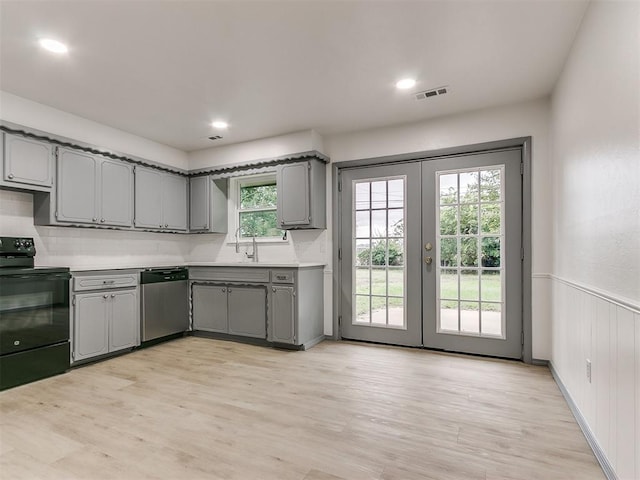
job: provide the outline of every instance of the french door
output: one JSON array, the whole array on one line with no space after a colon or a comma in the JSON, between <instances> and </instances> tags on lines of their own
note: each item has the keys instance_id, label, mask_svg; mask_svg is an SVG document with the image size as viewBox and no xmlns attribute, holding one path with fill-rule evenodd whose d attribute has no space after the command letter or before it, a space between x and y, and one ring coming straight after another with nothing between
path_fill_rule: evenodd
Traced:
<instances>
[{"instance_id":1,"label":"french door","mask_svg":"<svg viewBox=\"0 0 640 480\"><path fill-rule=\"evenodd\" d=\"M344 338L411 346L422 346L421 305L421 266L420 262L421 224L421 180L419 162L400 165L377 166L343 171L341 175L342 188L341 209L341 279L342 285L341 334Z\"/></svg>"},{"instance_id":2,"label":"french door","mask_svg":"<svg viewBox=\"0 0 640 480\"><path fill-rule=\"evenodd\" d=\"M341 170L341 264L340 332L343 338L513 358L522 358L521 235L522 228L521 149L515 149L399 164Z\"/></svg>"}]
</instances>

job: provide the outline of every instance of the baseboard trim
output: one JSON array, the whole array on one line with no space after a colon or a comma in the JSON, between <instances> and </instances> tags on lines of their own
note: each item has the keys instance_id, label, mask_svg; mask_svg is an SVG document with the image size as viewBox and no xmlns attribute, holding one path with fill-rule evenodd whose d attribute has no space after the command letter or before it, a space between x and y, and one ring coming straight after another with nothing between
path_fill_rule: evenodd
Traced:
<instances>
[{"instance_id":1,"label":"baseboard trim","mask_svg":"<svg viewBox=\"0 0 640 480\"><path fill-rule=\"evenodd\" d=\"M544 359L540 359L532 358L531 364L533 365L540 366L549 366L549 361Z\"/></svg>"},{"instance_id":2,"label":"baseboard trim","mask_svg":"<svg viewBox=\"0 0 640 480\"><path fill-rule=\"evenodd\" d=\"M586 420L573 400L569 392L566 388L553 366L553 362L548 362L549 368L555 381L558 386L586 439L608 480L619 480L613 468L590 428Z\"/></svg>"}]
</instances>

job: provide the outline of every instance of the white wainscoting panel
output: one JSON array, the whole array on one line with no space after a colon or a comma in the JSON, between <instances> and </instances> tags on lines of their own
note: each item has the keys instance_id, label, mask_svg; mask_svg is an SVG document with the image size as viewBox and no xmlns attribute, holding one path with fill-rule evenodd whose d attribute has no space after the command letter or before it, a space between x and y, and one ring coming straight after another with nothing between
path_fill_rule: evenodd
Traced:
<instances>
[{"instance_id":1,"label":"white wainscoting panel","mask_svg":"<svg viewBox=\"0 0 640 480\"><path fill-rule=\"evenodd\" d=\"M552 286L552 367L585 422L590 434L617 478L623 480L640 480L640 308L627 299L617 299L612 295L554 276L549 276ZM591 360L591 382L587 375L587 360Z\"/></svg>"}]
</instances>

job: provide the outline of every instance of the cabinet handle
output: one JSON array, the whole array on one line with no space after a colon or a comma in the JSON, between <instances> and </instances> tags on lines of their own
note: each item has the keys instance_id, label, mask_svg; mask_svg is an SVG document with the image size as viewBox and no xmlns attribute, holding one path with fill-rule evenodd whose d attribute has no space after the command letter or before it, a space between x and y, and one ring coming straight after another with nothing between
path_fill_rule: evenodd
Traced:
<instances>
[{"instance_id":1,"label":"cabinet handle","mask_svg":"<svg viewBox=\"0 0 640 480\"><path fill-rule=\"evenodd\" d=\"M111 294L111 298L115 298L116 295L115 294Z\"/></svg>"},{"instance_id":2,"label":"cabinet handle","mask_svg":"<svg viewBox=\"0 0 640 480\"><path fill-rule=\"evenodd\" d=\"M230 289L228 289L228 291L230 294L232 290Z\"/></svg>"},{"instance_id":3,"label":"cabinet handle","mask_svg":"<svg viewBox=\"0 0 640 480\"><path fill-rule=\"evenodd\" d=\"M168 224L165 224L164 227L167 228L168 226Z\"/></svg>"},{"instance_id":4,"label":"cabinet handle","mask_svg":"<svg viewBox=\"0 0 640 480\"><path fill-rule=\"evenodd\" d=\"M107 296L109 295L105 294L104 293L103 298L107 299L109 297Z\"/></svg>"},{"instance_id":5,"label":"cabinet handle","mask_svg":"<svg viewBox=\"0 0 640 480\"><path fill-rule=\"evenodd\" d=\"M9 179L13 179L14 178L14 174L10 173L8 176Z\"/></svg>"},{"instance_id":6,"label":"cabinet handle","mask_svg":"<svg viewBox=\"0 0 640 480\"><path fill-rule=\"evenodd\" d=\"M103 284L114 284L115 282L115 280L103 280Z\"/></svg>"},{"instance_id":7,"label":"cabinet handle","mask_svg":"<svg viewBox=\"0 0 640 480\"><path fill-rule=\"evenodd\" d=\"M103 223L105 222L105 219L103 218L101 218L100 222Z\"/></svg>"},{"instance_id":8,"label":"cabinet handle","mask_svg":"<svg viewBox=\"0 0 640 480\"><path fill-rule=\"evenodd\" d=\"M93 217L92 220L93 222L97 222L97 218L95 217Z\"/></svg>"},{"instance_id":9,"label":"cabinet handle","mask_svg":"<svg viewBox=\"0 0 640 480\"><path fill-rule=\"evenodd\" d=\"M222 288L222 292L225 293L226 291L226 289L224 288Z\"/></svg>"},{"instance_id":10,"label":"cabinet handle","mask_svg":"<svg viewBox=\"0 0 640 480\"><path fill-rule=\"evenodd\" d=\"M161 224L158 226L161 228L164 226Z\"/></svg>"}]
</instances>

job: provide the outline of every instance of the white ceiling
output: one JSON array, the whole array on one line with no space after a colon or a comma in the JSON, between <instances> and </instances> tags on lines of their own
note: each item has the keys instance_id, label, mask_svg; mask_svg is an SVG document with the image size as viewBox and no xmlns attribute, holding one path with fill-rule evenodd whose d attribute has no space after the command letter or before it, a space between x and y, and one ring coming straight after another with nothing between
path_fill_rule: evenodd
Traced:
<instances>
[{"instance_id":1,"label":"white ceiling","mask_svg":"<svg viewBox=\"0 0 640 480\"><path fill-rule=\"evenodd\" d=\"M473 1L185 1L2 1L0 5L0 88L5 91L187 151L309 129L325 135L414 121L464 111L541 97L550 93L562 68L587 5L586 0L552 1L531 0ZM37 39L46 35L68 43L69 54L57 57L38 48ZM445 85L451 88L446 96L417 101L409 93ZM208 125L214 119L226 119L232 126L215 143L206 138L217 133ZM414 76L419 84L409 92L396 91L393 84L404 76Z\"/></svg>"}]
</instances>

